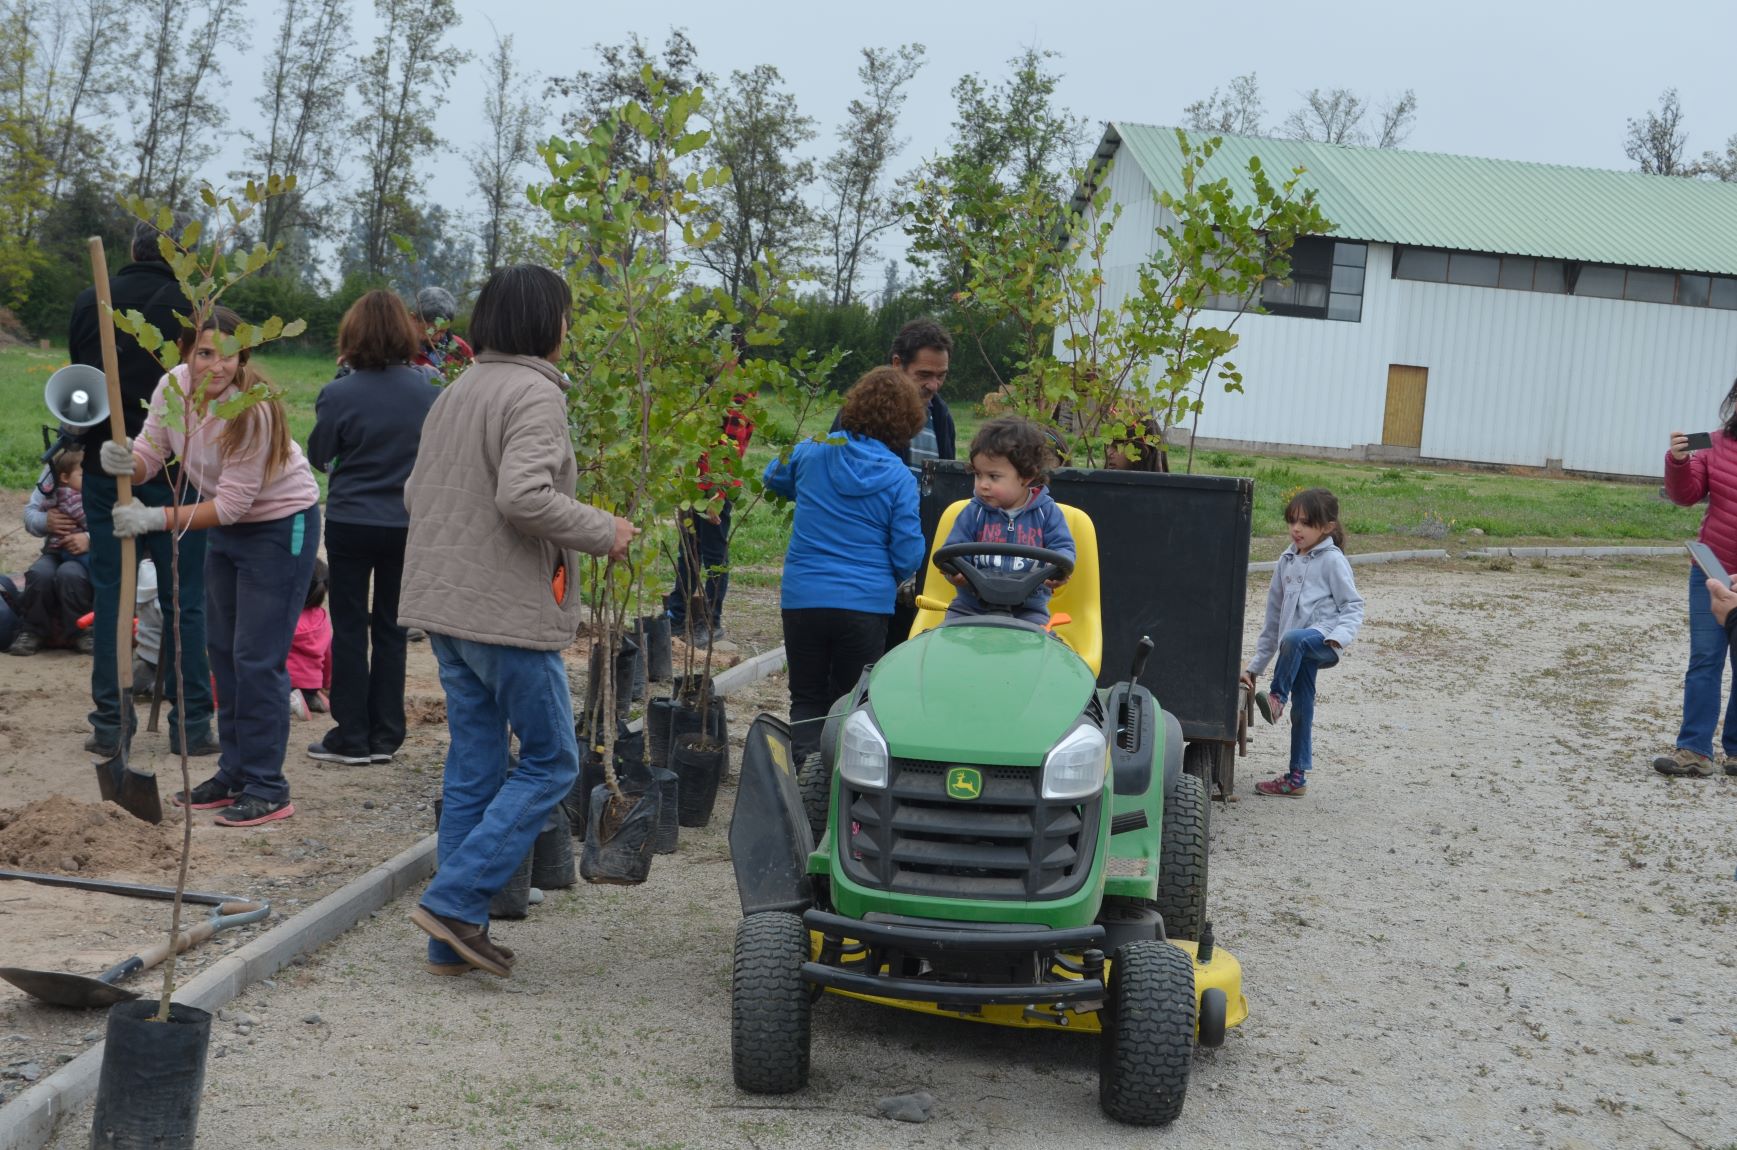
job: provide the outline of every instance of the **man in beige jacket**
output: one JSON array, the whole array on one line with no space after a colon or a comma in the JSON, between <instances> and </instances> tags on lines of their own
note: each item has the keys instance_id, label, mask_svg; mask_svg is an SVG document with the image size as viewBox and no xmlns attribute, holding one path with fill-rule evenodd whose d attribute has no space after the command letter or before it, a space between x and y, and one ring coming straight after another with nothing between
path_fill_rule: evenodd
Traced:
<instances>
[{"instance_id":1,"label":"man in beige jacket","mask_svg":"<svg viewBox=\"0 0 1737 1150\"><path fill-rule=\"evenodd\" d=\"M565 281L549 268L521 265L497 270L480 291L469 323L476 361L435 403L423 428L420 449L403 497L410 516L399 622L427 630L439 664L450 738L444 776L438 871L411 917L429 935L428 968L438 974L463 974L473 967L507 978L514 955L488 938L488 905L527 854L546 818L577 778L578 758L568 681L561 653L576 635L581 601L574 552L622 559L636 531L626 520L575 500L577 469L567 427L564 377L556 367L572 299ZM508 775L509 734L519 736L518 768Z\"/></svg>"}]
</instances>

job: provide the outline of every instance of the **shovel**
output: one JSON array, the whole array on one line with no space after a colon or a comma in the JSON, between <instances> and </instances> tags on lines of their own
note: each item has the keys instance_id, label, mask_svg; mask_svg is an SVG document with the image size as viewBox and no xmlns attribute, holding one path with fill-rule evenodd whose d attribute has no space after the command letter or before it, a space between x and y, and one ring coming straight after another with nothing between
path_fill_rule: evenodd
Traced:
<instances>
[{"instance_id":1,"label":"shovel","mask_svg":"<svg viewBox=\"0 0 1737 1150\"><path fill-rule=\"evenodd\" d=\"M121 580L118 603L126 610L116 610L117 634L115 648L120 713L119 749L113 758L95 763L100 796L150 824L162 822L162 804L155 774L132 769L127 763L132 723L131 700L131 615L136 596L137 556L135 539L125 537L121 542ZM108 396L111 438L124 443L127 437L118 373L110 289L102 237L91 237L88 243L99 314L99 335ZM131 476L117 476L117 505L132 501Z\"/></svg>"},{"instance_id":2,"label":"shovel","mask_svg":"<svg viewBox=\"0 0 1737 1150\"><path fill-rule=\"evenodd\" d=\"M179 954L203 942L221 930L262 920L270 913L270 903L238 901L225 903L214 909L209 918L175 937L173 946L166 940L126 959L95 976L11 967L0 968L0 977L37 999L52 1005L78 1009L103 1008L138 997L138 992L115 985L123 978L161 963L171 952Z\"/></svg>"}]
</instances>

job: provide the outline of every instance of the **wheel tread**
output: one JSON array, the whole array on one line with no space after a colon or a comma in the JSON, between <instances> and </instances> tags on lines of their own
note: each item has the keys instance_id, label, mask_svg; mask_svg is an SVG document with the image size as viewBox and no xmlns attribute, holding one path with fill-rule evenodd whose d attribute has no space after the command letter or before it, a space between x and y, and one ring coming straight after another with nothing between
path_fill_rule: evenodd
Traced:
<instances>
[{"instance_id":1,"label":"wheel tread","mask_svg":"<svg viewBox=\"0 0 1737 1150\"><path fill-rule=\"evenodd\" d=\"M745 918L737 927L732 976L732 1067L736 1086L751 1093L791 1093L806 1086L809 1077L811 998L799 970L810 955L808 933L798 915L770 911Z\"/></svg>"},{"instance_id":2,"label":"wheel tread","mask_svg":"<svg viewBox=\"0 0 1737 1150\"><path fill-rule=\"evenodd\" d=\"M1192 1064L1196 1016L1192 961L1186 953L1167 943L1142 941L1128 944L1117 952L1111 974L1110 998L1100 1040L1100 1104L1106 1115L1119 1122L1142 1126L1167 1125L1181 1114Z\"/></svg>"}]
</instances>

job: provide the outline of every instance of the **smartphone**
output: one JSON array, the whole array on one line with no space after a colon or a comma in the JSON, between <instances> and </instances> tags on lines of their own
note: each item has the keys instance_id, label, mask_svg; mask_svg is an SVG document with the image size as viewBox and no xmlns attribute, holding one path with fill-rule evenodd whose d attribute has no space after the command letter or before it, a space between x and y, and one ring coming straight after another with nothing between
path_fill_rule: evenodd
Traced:
<instances>
[{"instance_id":1,"label":"smartphone","mask_svg":"<svg viewBox=\"0 0 1737 1150\"><path fill-rule=\"evenodd\" d=\"M1712 432L1699 432L1687 434L1687 447L1688 451L1710 450L1712 446Z\"/></svg>"},{"instance_id":2,"label":"smartphone","mask_svg":"<svg viewBox=\"0 0 1737 1150\"><path fill-rule=\"evenodd\" d=\"M1684 544L1696 564L1706 576L1720 581L1728 587L1732 585L1730 577L1718 559L1705 544L1697 541Z\"/></svg>"}]
</instances>

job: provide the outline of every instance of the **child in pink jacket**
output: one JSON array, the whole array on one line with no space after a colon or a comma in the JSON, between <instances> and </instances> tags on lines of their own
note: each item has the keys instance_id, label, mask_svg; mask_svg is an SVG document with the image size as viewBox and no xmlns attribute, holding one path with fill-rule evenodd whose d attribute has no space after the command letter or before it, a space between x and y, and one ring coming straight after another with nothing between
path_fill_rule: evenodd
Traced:
<instances>
[{"instance_id":1,"label":"child in pink jacket","mask_svg":"<svg viewBox=\"0 0 1737 1150\"><path fill-rule=\"evenodd\" d=\"M311 713L327 713L332 674L332 627L324 605L327 593L328 569L324 560L316 560L304 608L299 616L287 661L287 668L291 682L290 705L293 715L307 720Z\"/></svg>"}]
</instances>

